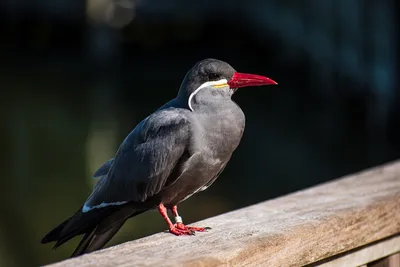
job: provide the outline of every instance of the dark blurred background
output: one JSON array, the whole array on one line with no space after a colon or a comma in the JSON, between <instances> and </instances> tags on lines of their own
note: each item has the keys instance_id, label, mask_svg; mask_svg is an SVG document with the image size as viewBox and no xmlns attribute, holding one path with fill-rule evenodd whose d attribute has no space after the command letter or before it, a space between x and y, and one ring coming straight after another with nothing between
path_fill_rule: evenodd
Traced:
<instances>
[{"instance_id":1,"label":"dark blurred background","mask_svg":"<svg viewBox=\"0 0 400 267\"><path fill-rule=\"evenodd\" d=\"M50 246L38 243L46 232L75 212L86 199L94 183L91 174L105 161L113 156L120 143L139 121L176 95L183 76L199 59L213 57L226 61L239 71L265 75L279 82L279 86L258 87L239 90L234 97L247 115L247 126L242 142L224 173L212 187L181 204L181 212L187 223L279 196L395 159L400 156L400 98L398 71L399 27L399 2L394 0L369 1L365 0L249 0L245 1L227 0L216 1L158 0L1 0L0 5L0 71L1 103L0 234L0 266L34 266L65 259L77 244L78 238L53 253ZM129 221L109 245L149 235L167 229L157 212L149 212Z\"/></svg>"}]
</instances>

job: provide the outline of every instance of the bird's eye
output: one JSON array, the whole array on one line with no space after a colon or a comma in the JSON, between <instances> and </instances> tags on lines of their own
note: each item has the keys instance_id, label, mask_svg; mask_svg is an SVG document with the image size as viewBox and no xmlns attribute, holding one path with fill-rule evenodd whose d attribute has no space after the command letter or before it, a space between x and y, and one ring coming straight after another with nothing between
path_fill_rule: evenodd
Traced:
<instances>
[{"instance_id":1,"label":"bird's eye","mask_svg":"<svg viewBox=\"0 0 400 267\"><path fill-rule=\"evenodd\" d=\"M210 73L208 76L210 80L217 80L219 77L219 75L215 73Z\"/></svg>"}]
</instances>

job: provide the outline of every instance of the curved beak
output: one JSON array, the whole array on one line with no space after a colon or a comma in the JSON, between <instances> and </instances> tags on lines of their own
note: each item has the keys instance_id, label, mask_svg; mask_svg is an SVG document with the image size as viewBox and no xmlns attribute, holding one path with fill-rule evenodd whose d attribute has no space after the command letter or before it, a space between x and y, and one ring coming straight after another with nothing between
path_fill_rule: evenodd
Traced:
<instances>
[{"instance_id":1,"label":"curved beak","mask_svg":"<svg viewBox=\"0 0 400 267\"><path fill-rule=\"evenodd\" d=\"M278 83L273 80L269 78L262 76L258 75L250 74L235 72L232 78L228 81L228 85L232 88L237 88L251 86L271 85L275 85Z\"/></svg>"}]
</instances>

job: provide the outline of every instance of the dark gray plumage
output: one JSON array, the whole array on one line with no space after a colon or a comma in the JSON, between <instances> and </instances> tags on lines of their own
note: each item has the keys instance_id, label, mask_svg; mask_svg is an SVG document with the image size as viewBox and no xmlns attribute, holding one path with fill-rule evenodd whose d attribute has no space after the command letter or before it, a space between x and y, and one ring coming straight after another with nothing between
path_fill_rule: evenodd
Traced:
<instances>
[{"instance_id":1,"label":"dark gray plumage","mask_svg":"<svg viewBox=\"0 0 400 267\"><path fill-rule=\"evenodd\" d=\"M53 230L43 238L42 243L57 241L56 247L67 241L76 235L85 234L73 256L99 249L115 234L128 218L157 207L167 222L172 234L193 234L193 231L203 231L205 228L187 227L181 223L176 206L181 202L195 193L204 190L213 183L225 167L242 138L245 125L245 116L237 104L232 101L231 97L237 88L252 85L274 84L274 82L265 77L238 73L227 63L213 59L207 59L197 63L186 75L176 98L169 102L138 124L122 143L115 156L98 169L93 176L98 179L93 191L81 209L76 214ZM177 223L172 224L166 215L166 208L172 210Z\"/></svg>"}]
</instances>

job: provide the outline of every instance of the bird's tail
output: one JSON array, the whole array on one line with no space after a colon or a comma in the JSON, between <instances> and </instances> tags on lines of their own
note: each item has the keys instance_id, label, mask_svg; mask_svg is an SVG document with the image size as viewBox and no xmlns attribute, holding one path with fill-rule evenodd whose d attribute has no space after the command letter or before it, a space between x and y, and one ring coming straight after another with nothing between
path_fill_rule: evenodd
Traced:
<instances>
[{"instance_id":1,"label":"bird's tail","mask_svg":"<svg viewBox=\"0 0 400 267\"><path fill-rule=\"evenodd\" d=\"M88 217L94 217L95 214L89 214L92 216L87 216L79 209L73 216L63 222L48 233L42 238L41 243L43 244L51 242L56 241L56 243L53 248L54 250L72 238L77 235L83 234L93 227L90 223L92 218Z\"/></svg>"},{"instance_id":2,"label":"bird's tail","mask_svg":"<svg viewBox=\"0 0 400 267\"><path fill-rule=\"evenodd\" d=\"M147 210L134 211L127 209L122 209L112 214L99 223L91 232L86 233L77 247L71 257L74 257L100 249L113 237L124 224L128 218L135 216L146 211Z\"/></svg>"},{"instance_id":3,"label":"bird's tail","mask_svg":"<svg viewBox=\"0 0 400 267\"><path fill-rule=\"evenodd\" d=\"M65 221L48 233L41 241L42 244L55 241L57 241L53 249L57 248L72 238L78 235L85 234L77 247L71 257L74 257L100 249L111 239L122 226L129 217L135 216L146 211L146 210L137 211L128 206L120 207L113 206L100 209L95 209L84 214L80 209L70 218Z\"/></svg>"},{"instance_id":4,"label":"bird's tail","mask_svg":"<svg viewBox=\"0 0 400 267\"><path fill-rule=\"evenodd\" d=\"M127 219L126 218L112 224L108 226L107 229L104 229L103 223L102 223L90 232L86 233L77 247L71 256L71 257L75 257L87 253L89 253L102 248L118 231L123 225Z\"/></svg>"}]
</instances>

